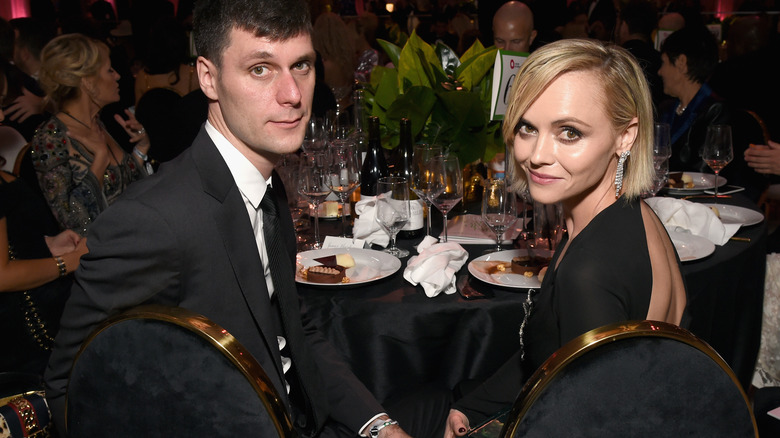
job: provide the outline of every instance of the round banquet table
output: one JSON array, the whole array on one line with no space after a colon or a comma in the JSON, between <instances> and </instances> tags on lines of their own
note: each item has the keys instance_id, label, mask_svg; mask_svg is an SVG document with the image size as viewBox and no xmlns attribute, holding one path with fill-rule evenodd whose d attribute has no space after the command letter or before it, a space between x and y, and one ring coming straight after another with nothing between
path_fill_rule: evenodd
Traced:
<instances>
[{"instance_id":1,"label":"round banquet table","mask_svg":"<svg viewBox=\"0 0 780 438\"><path fill-rule=\"evenodd\" d=\"M432 383L449 388L466 379L479 379L489 376L518 349L518 330L523 314L522 303L526 297L526 290L504 288L483 283L470 275L465 265L457 274L458 294L427 297L420 286L413 286L402 278L409 257L402 259L401 269L388 277L371 283L340 287L321 287L299 284L298 289L307 313L346 359L355 373L381 402L409 395L421 386ZM683 263L682 271L688 292L688 308L691 318L690 330L715 348L732 367L745 388L749 387L759 347L761 325L765 264L766 224L740 228L736 236L750 241L730 241L705 258ZM491 245L462 245L469 253L469 263ZM742 196L719 201L756 209L755 205ZM486 297L467 300L460 294L464 289L481 291ZM323 235L339 233L338 225L322 222ZM413 248L420 240L398 240L399 245L416 254Z\"/></svg>"}]
</instances>

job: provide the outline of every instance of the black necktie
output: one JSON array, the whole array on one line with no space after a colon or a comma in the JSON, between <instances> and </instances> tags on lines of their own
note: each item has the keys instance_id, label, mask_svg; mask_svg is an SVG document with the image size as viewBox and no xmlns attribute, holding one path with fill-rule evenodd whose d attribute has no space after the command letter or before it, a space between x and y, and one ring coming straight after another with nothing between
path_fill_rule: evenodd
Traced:
<instances>
[{"instance_id":1,"label":"black necktie","mask_svg":"<svg viewBox=\"0 0 780 438\"><path fill-rule=\"evenodd\" d=\"M296 362L300 357L297 352L301 346L291 344L303 340L303 334L294 281L294 270L290 262L291 258L284 246L279 223L279 213L276 196L273 189L269 184L260 205L263 212L263 232L271 277L274 287L274 292L271 302L281 321L281 335L287 337L287 345L285 349L289 349L292 361L292 367L286 378L291 387L290 398L294 407L302 410L305 419L311 414L305 413L310 409L300 381L301 377L297 372Z\"/></svg>"}]
</instances>

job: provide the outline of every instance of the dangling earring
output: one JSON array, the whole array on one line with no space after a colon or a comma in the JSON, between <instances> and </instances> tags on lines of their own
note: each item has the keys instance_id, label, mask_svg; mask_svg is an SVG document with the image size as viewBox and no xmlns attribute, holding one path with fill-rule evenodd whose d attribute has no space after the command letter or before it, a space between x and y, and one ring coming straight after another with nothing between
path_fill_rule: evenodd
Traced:
<instances>
[{"instance_id":1,"label":"dangling earring","mask_svg":"<svg viewBox=\"0 0 780 438\"><path fill-rule=\"evenodd\" d=\"M615 183L616 189L615 196L617 199L620 195L620 191L622 187L623 178L624 170L624 166L626 159L630 156L630 151L625 151L621 153L619 160L617 164L617 170L615 179Z\"/></svg>"}]
</instances>

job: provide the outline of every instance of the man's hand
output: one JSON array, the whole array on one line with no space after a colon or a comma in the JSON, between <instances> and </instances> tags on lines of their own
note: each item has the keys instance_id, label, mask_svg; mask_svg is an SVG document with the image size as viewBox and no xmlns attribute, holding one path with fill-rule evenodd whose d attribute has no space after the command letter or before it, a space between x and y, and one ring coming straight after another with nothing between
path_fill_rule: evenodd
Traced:
<instances>
[{"instance_id":1,"label":"man's hand","mask_svg":"<svg viewBox=\"0 0 780 438\"><path fill-rule=\"evenodd\" d=\"M28 118L33 115L40 114L43 112L43 97L40 97L32 93L25 88L22 88L23 95L18 97L12 103L4 112L7 118L18 123L22 123Z\"/></svg>"},{"instance_id":2,"label":"man's hand","mask_svg":"<svg viewBox=\"0 0 780 438\"><path fill-rule=\"evenodd\" d=\"M469 425L469 421L465 414L455 409L451 409L447 421L444 438L451 438L463 436L467 433L470 428Z\"/></svg>"},{"instance_id":3,"label":"man's hand","mask_svg":"<svg viewBox=\"0 0 780 438\"><path fill-rule=\"evenodd\" d=\"M752 145L746 150L744 154L747 164L757 172L764 174L773 174L780 175L780 143L769 141L769 145Z\"/></svg>"}]
</instances>

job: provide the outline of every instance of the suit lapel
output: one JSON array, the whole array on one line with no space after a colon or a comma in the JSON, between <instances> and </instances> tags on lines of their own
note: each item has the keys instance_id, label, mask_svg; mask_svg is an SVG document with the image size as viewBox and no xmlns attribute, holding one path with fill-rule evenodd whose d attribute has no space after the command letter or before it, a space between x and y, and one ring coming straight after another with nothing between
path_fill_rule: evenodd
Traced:
<instances>
[{"instance_id":1,"label":"suit lapel","mask_svg":"<svg viewBox=\"0 0 780 438\"><path fill-rule=\"evenodd\" d=\"M282 377L281 360L276 335L271 313L272 311L262 267L251 225L242 197L228 168L216 147L202 128L193 145L193 157L203 184L204 191L218 201L219 205L212 212L216 224L216 228L222 238L228 258L244 298L256 324L265 340L268 350L273 357L277 373Z\"/></svg>"}]
</instances>

